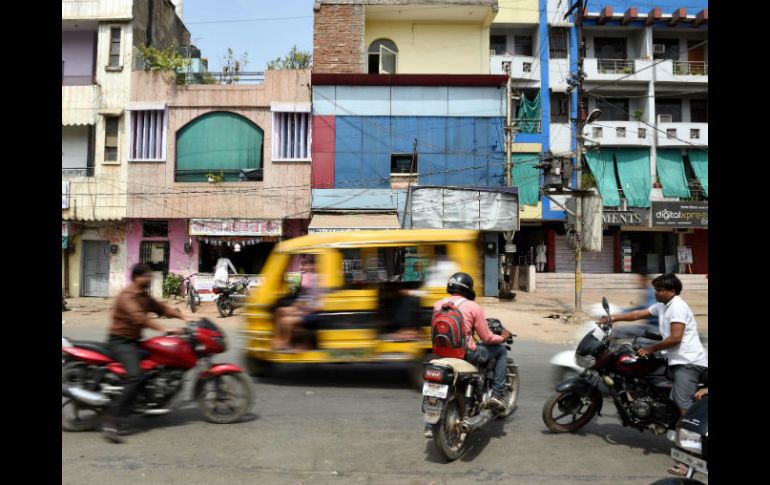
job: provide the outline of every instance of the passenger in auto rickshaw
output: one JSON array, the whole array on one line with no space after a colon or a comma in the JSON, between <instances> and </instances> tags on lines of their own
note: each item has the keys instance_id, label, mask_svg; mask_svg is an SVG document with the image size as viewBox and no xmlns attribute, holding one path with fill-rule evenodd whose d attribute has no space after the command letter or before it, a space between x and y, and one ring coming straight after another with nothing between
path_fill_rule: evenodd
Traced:
<instances>
[{"instance_id":1,"label":"passenger in auto rickshaw","mask_svg":"<svg viewBox=\"0 0 770 485\"><path fill-rule=\"evenodd\" d=\"M313 323L314 313L319 308L320 290L318 283L318 276L315 271L315 264L311 255L306 255L300 260L301 274L300 285L295 295L278 302L275 311L275 333L272 343L273 350L300 350L291 346L296 329L299 325L307 327Z\"/></svg>"}]
</instances>

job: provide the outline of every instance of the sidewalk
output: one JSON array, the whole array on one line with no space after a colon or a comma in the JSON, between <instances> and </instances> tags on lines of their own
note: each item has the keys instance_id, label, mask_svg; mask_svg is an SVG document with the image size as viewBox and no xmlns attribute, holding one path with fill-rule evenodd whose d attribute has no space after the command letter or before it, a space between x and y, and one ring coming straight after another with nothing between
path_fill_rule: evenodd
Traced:
<instances>
[{"instance_id":1,"label":"sidewalk","mask_svg":"<svg viewBox=\"0 0 770 485\"><path fill-rule=\"evenodd\" d=\"M490 297L479 297L477 301L485 311L486 316L500 319L504 326L517 335L517 339L556 344L573 344L583 336L579 334L583 322L592 318L587 315L573 315L575 293L527 293L519 290L514 301L505 301ZM66 320L68 326L103 325L106 331L109 325L110 314L113 298L72 298L67 300L70 311L62 313L62 319ZM582 306L585 311L595 304L600 303L603 296L607 298L610 304L625 308L640 305L644 297L644 290L589 290L582 293ZM685 291L681 295L693 310L701 336L708 338L708 291ZM230 329L240 330L243 326L242 309L237 310L233 317L221 318L212 302L204 302L195 314L209 319ZM186 313L191 313L184 300L163 299L163 302Z\"/></svg>"}]
</instances>

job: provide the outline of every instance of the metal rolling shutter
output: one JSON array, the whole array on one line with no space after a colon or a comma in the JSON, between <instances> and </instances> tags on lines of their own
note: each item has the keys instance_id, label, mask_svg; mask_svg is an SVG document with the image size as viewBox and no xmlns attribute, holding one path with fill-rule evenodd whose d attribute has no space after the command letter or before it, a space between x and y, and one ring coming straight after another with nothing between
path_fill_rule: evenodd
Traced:
<instances>
[{"instance_id":1,"label":"metal rolling shutter","mask_svg":"<svg viewBox=\"0 0 770 485\"><path fill-rule=\"evenodd\" d=\"M585 273L614 273L614 243L613 236L602 236L602 252L583 252L581 270ZM566 236L555 235L555 272L575 272L575 260L574 251L568 246Z\"/></svg>"}]
</instances>

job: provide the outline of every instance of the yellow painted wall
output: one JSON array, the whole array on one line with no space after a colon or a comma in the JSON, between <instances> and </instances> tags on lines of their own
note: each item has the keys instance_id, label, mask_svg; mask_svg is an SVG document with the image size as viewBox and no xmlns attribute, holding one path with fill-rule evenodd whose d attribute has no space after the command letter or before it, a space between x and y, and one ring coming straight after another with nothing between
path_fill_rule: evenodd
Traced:
<instances>
[{"instance_id":1,"label":"yellow painted wall","mask_svg":"<svg viewBox=\"0 0 770 485\"><path fill-rule=\"evenodd\" d=\"M493 22L494 24L505 23L513 23L520 24L525 23L538 24L539 4L538 0L498 0L499 10Z\"/></svg>"},{"instance_id":2,"label":"yellow painted wall","mask_svg":"<svg viewBox=\"0 0 770 485\"><path fill-rule=\"evenodd\" d=\"M82 243L82 239L77 236L70 236L70 239L75 247L75 251L70 253L66 253L62 250L62 286L64 286L64 258L69 257L69 296L75 298L80 296L80 275Z\"/></svg>"},{"instance_id":3,"label":"yellow painted wall","mask_svg":"<svg viewBox=\"0 0 770 485\"><path fill-rule=\"evenodd\" d=\"M374 41L383 38L391 40L398 46L397 66L396 71L400 74L489 74L489 45L490 29L481 25L442 23L371 21L370 21L365 24L365 49Z\"/></svg>"}]
</instances>

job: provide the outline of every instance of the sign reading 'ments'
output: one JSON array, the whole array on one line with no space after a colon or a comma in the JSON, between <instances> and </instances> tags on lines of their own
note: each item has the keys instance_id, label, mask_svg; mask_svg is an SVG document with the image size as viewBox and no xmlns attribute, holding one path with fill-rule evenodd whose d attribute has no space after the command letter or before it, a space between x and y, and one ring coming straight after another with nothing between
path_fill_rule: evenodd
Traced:
<instances>
[{"instance_id":1,"label":"sign reading 'ments'","mask_svg":"<svg viewBox=\"0 0 770 485\"><path fill-rule=\"evenodd\" d=\"M682 228L708 228L708 202L659 202L651 201L652 223L653 226L660 226Z\"/></svg>"}]
</instances>

